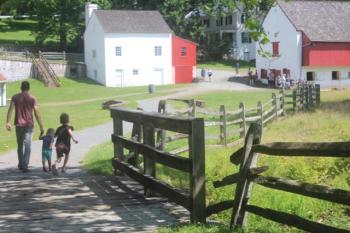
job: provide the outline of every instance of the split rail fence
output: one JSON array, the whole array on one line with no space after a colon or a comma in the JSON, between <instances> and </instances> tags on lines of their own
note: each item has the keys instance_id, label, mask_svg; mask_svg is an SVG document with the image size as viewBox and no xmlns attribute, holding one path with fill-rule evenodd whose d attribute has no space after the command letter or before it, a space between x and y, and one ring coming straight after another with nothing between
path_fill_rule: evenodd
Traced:
<instances>
[{"instance_id":1,"label":"split rail fence","mask_svg":"<svg viewBox=\"0 0 350 233\"><path fill-rule=\"evenodd\" d=\"M289 142L277 142L265 144L260 144L262 129L262 125L254 123L250 127L246 137L244 146L233 154L230 159L233 164L240 165L239 172L226 177L220 181L214 182L214 187L219 188L229 185L236 184L234 200L225 201L212 205L207 208L207 216L232 208L231 226L243 226L247 224L247 216L248 212L255 214L273 221L295 227L309 232L328 233L349 233L350 231L330 226L305 219L296 215L257 206L249 204L249 200L252 195L252 185L255 183L272 189L279 190L319 199L350 206L350 192L345 190L335 189L330 187L301 182L277 177L262 176L260 174L268 170L268 166L262 167L257 167L258 153L273 156L292 156L327 157L335 157L350 158L350 142L301 143Z\"/></svg>"},{"instance_id":2,"label":"split rail fence","mask_svg":"<svg viewBox=\"0 0 350 233\"><path fill-rule=\"evenodd\" d=\"M205 153L204 130L204 122L202 118L183 118L161 114L138 111L112 107L110 111L113 122L114 132L112 136L112 140L114 144L114 157L112 161L115 170L124 173L140 183L144 186L144 191L146 196L152 196L152 192L156 192L166 197L170 200L184 207L191 212L191 222L205 222ZM156 148L155 135L164 130L176 132L187 135L188 139L189 154L188 158L169 153ZM190 179L189 192L172 187L156 178L156 163L187 173ZM128 139L123 134L123 122L129 122L133 123L132 139ZM135 162L141 154L143 157L143 168L140 169ZM129 150L129 155L124 154L124 150Z\"/></svg>"},{"instance_id":3,"label":"split rail fence","mask_svg":"<svg viewBox=\"0 0 350 233\"><path fill-rule=\"evenodd\" d=\"M286 116L289 111L303 111L312 109L320 105L320 86L316 84L317 85L303 85L292 91L292 94L286 94L285 90L280 90L279 94L272 93L272 98L263 104L260 100L255 107L247 108L245 104L241 102L238 109L234 111L228 111L225 105L220 105L219 111L215 111L204 108L205 103L194 99L173 99L163 100L160 104L162 107L164 112L166 112L166 101L173 101L182 102L186 104L188 108L184 111L174 113L179 116L188 116L193 117L200 116L206 118L210 116L219 120L205 120L204 127L219 127L219 135L214 135L220 142L220 145L228 146L229 145L236 144L244 139L248 128L251 123L259 123L264 126L268 123L282 116ZM168 136L164 143L173 141L184 138L180 135L169 137ZM185 148L181 148L174 152L182 152L186 151ZM206 134L207 139L214 137L212 135Z\"/></svg>"}]
</instances>

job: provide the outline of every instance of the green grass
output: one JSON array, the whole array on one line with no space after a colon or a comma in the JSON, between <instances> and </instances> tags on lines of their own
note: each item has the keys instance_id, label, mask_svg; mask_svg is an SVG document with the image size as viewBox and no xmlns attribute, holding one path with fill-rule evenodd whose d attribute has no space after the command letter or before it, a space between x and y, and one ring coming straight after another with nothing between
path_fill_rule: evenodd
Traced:
<instances>
[{"instance_id":1,"label":"green grass","mask_svg":"<svg viewBox=\"0 0 350 233\"><path fill-rule=\"evenodd\" d=\"M233 60L220 60L222 61L208 62L198 62L197 67L197 68L201 68L210 69L208 68L214 69L232 71L236 72L236 65L237 61ZM255 62L239 61L238 61L240 66L239 67L239 73L243 74L247 74L249 66L250 67L254 69L255 67Z\"/></svg>"},{"instance_id":2,"label":"green grass","mask_svg":"<svg viewBox=\"0 0 350 233\"><path fill-rule=\"evenodd\" d=\"M185 85L175 85L157 86L157 91L152 95L148 93L147 87L108 88L98 84L88 79L79 79L61 78L62 83L62 87L54 89L44 87L42 83L34 79L30 79L31 87L30 93L36 97L38 102L43 122L45 128L56 128L59 124L59 115L63 112L70 114L71 123L77 131L90 126L94 126L108 121L111 119L108 111L102 109L101 104L106 101L112 99L124 101L126 107L137 107L137 100L169 94L179 88ZM0 153L16 147L14 130L10 132L6 131L4 127L0 127ZM15 82L7 85L7 98L11 98L12 95L19 92L20 82ZM0 121L5 125L7 108L0 108ZM34 138L38 137L38 130L35 131Z\"/></svg>"},{"instance_id":3,"label":"green grass","mask_svg":"<svg viewBox=\"0 0 350 233\"><path fill-rule=\"evenodd\" d=\"M27 45L34 45L35 43L35 37L32 32L34 31L35 27L37 27L37 21L28 19L24 20L7 19L4 19L0 20L0 41L1 43L5 43L24 46ZM45 41L45 45L58 45L58 38L47 38Z\"/></svg>"},{"instance_id":4,"label":"green grass","mask_svg":"<svg viewBox=\"0 0 350 233\"><path fill-rule=\"evenodd\" d=\"M350 110L349 89L340 91L333 91L321 92L321 107L313 112L290 114L287 118L273 122L264 129L262 142L281 141L350 141ZM258 162L258 166L268 165L269 169L265 174L271 176L277 176L349 190L350 186L350 162L344 159L328 158L308 158L300 157L296 158L276 157L261 155ZM305 218L350 230L350 218L346 212L345 206L285 192L273 190L254 184L251 203L259 206L266 207L298 215ZM229 148L218 147L212 148L206 147L206 196L207 206L221 201L233 199L235 187L229 186L217 189L213 188L213 182L238 171L238 167L229 162L229 156L242 145ZM89 171L112 174L112 167L110 162L113 152L112 143L109 142L100 147L96 147L84 160L84 165ZM303 232L297 229L279 224L254 215L249 213L248 225L243 232ZM187 175L162 166L157 166L157 173L159 178L177 187L186 189L188 186ZM186 225L182 227L170 227L161 229L157 232L231 232L220 228L209 226ZM252 104L259 93L268 97L268 93L261 92L257 93L246 93L246 95L228 92L222 95L227 95L224 103L232 103L228 100L237 102L251 98ZM213 100L223 98L217 93L198 96L198 98L208 100L207 107L213 107L217 102L222 103L222 99L219 101ZM225 211L217 215L211 216L211 219L228 224L232 211Z\"/></svg>"}]
</instances>

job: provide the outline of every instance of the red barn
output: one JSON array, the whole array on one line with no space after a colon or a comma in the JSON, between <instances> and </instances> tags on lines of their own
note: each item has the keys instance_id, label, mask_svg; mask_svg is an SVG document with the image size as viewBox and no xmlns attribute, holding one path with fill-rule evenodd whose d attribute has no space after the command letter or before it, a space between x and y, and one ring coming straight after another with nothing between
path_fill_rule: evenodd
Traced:
<instances>
[{"instance_id":1,"label":"red barn","mask_svg":"<svg viewBox=\"0 0 350 233\"><path fill-rule=\"evenodd\" d=\"M193 78L195 77L196 71L196 50L197 46L196 43L190 41L176 36L172 34L172 58L173 76L174 80L175 78L175 83L191 83Z\"/></svg>"}]
</instances>

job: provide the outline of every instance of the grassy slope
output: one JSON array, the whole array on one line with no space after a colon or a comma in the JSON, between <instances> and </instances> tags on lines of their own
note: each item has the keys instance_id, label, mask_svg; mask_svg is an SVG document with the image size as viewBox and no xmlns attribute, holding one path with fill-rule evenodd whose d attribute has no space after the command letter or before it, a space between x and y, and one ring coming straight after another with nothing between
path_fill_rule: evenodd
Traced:
<instances>
[{"instance_id":1,"label":"grassy slope","mask_svg":"<svg viewBox=\"0 0 350 233\"><path fill-rule=\"evenodd\" d=\"M62 87L55 89L50 89L43 86L43 84L34 79L30 79L31 87L31 92L37 99L45 128L51 127L55 128L59 123L58 117L62 112L66 112L70 115L71 123L78 130L83 128L100 124L110 120L109 112L101 108L101 103L108 100L115 99L125 101L127 106L132 107L137 107L136 100L153 97L159 95L165 95L171 93L175 89L184 85L170 85L157 87L157 92L151 96L148 93L147 87L113 88L108 88L95 83L88 79L77 79L61 78L62 83ZM0 153L10 149L15 148L15 136L14 131L10 132L5 131L4 127L0 127ZM20 82L7 84L7 98L11 98L11 96L19 91ZM7 108L0 108L0 123L5 126ZM36 133L33 138L37 138Z\"/></svg>"},{"instance_id":2,"label":"grassy slope","mask_svg":"<svg viewBox=\"0 0 350 233\"><path fill-rule=\"evenodd\" d=\"M262 142L277 141L350 141L350 124L349 120L350 110L350 102L347 98L349 90L337 91L322 92L322 105L320 109L310 113L299 113L280 120L269 125L264 132ZM270 169L266 175L280 176L315 183L329 185L348 190L350 186L350 178L349 174L350 164L344 163L339 159L330 159L326 158L318 159L296 158L277 158L261 156L259 160L259 165L268 165ZM297 214L303 217L350 229L350 218L345 215L343 206L287 193L278 191L274 191L255 185L253 191L251 202L258 205ZM212 186L212 181L219 180L228 175L236 172L238 168L229 163L229 155L240 147L236 146L232 148L206 148L206 156L207 204L212 204L224 200L233 199L234 187L228 187L216 189ZM112 144L108 142L102 146L94 148L85 159L84 164L90 171L112 173L110 160L112 156ZM249 227L246 232L299 232L298 230L280 225L250 214L249 219ZM160 178L176 186L187 187L187 177L183 174L160 166L157 172ZM213 227L203 230L203 226L186 226L182 228L165 228L159 232L202 232L223 232L220 228ZM206 100L208 108L216 106L210 104L213 99L227 98L228 93L221 93L224 97L215 92L215 97L208 95L204 98L202 94L200 98ZM212 218L225 222L230 219L230 211L226 211ZM242 95L241 99L248 95Z\"/></svg>"}]
</instances>

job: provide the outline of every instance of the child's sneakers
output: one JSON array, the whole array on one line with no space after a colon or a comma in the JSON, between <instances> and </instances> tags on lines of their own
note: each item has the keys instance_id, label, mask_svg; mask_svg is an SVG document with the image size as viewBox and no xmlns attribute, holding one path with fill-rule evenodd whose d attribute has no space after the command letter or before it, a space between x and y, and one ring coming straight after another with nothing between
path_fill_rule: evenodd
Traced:
<instances>
[{"instance_id":1,"label":"child's sneakers","mask_svg":"<svg viewBox=\"0 0 350 233\"><path fill-rule=\"evenodd\" d=\"M55 164L53 165L52 166L52 171L53 175L57 176L58 175L58 171Z\"/></svg>"}]
</instances>

